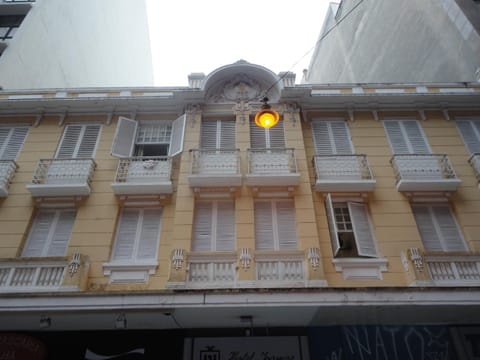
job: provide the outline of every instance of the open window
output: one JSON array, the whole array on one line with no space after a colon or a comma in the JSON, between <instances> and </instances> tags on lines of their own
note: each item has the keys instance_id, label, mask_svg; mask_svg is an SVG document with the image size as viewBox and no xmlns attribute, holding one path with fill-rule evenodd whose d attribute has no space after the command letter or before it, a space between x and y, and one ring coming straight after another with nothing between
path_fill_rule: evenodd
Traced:
<instances>
[{"instance_id":1,"label":"open window","mask_svg":"<svg viewBox=\"0 0 480 360\"><path fill-rule=\"evenodd\" d=\"M122 158L136 156L146 157L157 156L175 156L183 151L183 145L185 126L185 114L173 121L167 120L141 122L123 117L119 117L111 152L113 156Z\"/></svg>"}]
</instances>

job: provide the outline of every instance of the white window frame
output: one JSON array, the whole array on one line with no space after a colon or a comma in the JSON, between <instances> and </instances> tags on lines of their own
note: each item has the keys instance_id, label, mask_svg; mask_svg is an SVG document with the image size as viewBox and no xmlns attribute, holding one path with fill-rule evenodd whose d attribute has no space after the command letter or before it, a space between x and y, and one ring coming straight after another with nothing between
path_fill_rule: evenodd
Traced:
<instances>
[{"instance_id":1,"label":"white window frame","mask_svg":"<svg viewBox=\"0 0 480 360\"><path fill-rule=\"evenodd\" d=\"M78 153L81 144L84 137L87 126L98 126L99 128L98 133L96 137L95 144L92 150L92 154L90 158L94 159L96 154L97 149L102 132L103 126L98 123L68 123L65 127L55 153L55 158L59 158L59 154L66 136L67 132L70 127L79 126L81 127L80 133L76 141L75 147L73 153L70 157L64 159L75 159L79 158Z\"/></svg>"},{"instance_id":2,"label":"white window frame","mask_svg":"<svg viewBox=\"0 0 480 360\"><path fill-rule=\"evenodd\" d=\"M355 151L353 145L349 128L347 123L345 119L341 118L323 118L319 119L316 118L312 119L311 128L312 137L315 153L317 155L353 155ZM343 129L348 142L349 151L339 151L337 144L337 139L338 139L335 135L335 131L334 126L342 124ZM319 138L322 134L318 134L318 130L314 127L318 124L325 124L327 132L328 139L330 147L330 151L319 151L319 149L321 142ZM318 145L317 142L320 142Z\"/></svg>"}]
</instances>

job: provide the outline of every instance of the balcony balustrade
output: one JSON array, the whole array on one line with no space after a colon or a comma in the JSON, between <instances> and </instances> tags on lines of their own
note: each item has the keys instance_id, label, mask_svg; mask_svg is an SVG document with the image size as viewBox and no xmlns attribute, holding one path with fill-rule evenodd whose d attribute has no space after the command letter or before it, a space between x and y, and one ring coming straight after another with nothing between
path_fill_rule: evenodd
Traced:
<instances>
[{"instance_id":1,"label":"balcony balustrade","mask_svg":"<svg viewBox=\"0 0 480 360\"><path fill-rule=\"evenodd\" d=\"M467 286L469 285L480 286L480 256L464 255L425 255L425 261L430 274L431 278L437 286L445 285L446 286Z\"/></svg>"},{"instance_id":2,"label":"balcony balustrade","mask_svg":"<svg viewBox=\"0 0 480 360\"><path fill-rule=\"evenodd\" d=\"M172 158L165 156L157 156L153 157L133 157L120 159L118 165L114 183L112 183L113 192L118 195L145 194L170 194L173 190L171 179Z\"/></svg>"},{"instance_id":3,"label":"balcony balustrade","mask_svg":"<svg viewBox=\"0 0 480 360\"><path fill-rule=\"evenodd\" d=\"M246 184L250 186L295 186L299 184L300 179L295 156L294 149L288 148L267 148L263 149L248 149L248 172L246 176Z\"/></svg>"},{"instance_id":4,"label":"balcony balustrade","mask_svg":"<svg viewBox=\"0 0 480 360\"><path fill-rule=\"evenodd\" d=\"M396 186L398 191L456 191L461 181L456 175L447 155L443 154L409 154L407 155L394 155L391 161L396 177Z\"/></svg>"},{"instance_id":5,"label":"balcony balustrade","mask_svg":"<svg viewBox=\"0 0 480 360\"><path fill-rule=\"evenodd\" d=\"M242 179L240 172L240 158L238 149L227 149L207 150L195 149L191 151L191 168L189 178L190 187L211 187L240 186Z\"/></svg>"},{"instance_id":6,"label":"balcony balustrade","mask_svg":"<svg viewBox=\"0 0 480 360\"><path fill-rule=\"evenodd\" d=\"M231 288L235 287L237 275L236 272L236 253L209 254L190 253L188 256L187 264L187 287L192 288L198 287L201 288L223 288L227 287Z\"/></svg>"},{"instance_id":7,"label":"balcony balustrade","mask_svg":"<svg viewBox=\"0 0 480 360\"><path fill-rule=\"evenodd\" d=\"M476 177L479 182L480 182L480 153L475 153L471 155L468 161L469 163L472 167L474 171Z\"/></svg>"},{"instance_id":8,"label":"balcony balustrade","mask_svg":"<svg viewBox=\"0 0 480 360\"><path fill-rule=\"evenodd\" d=\"M314 162L316 174L316 181L315 186L317 191L324 192L353 192L358 191L360 192L373 191L376 183L374 179L368 163L366 155L315 155Z\"/></svg>"},{"instance_id":9,"label":"balcony balustrade","mask_svg":"<svg viewBox=\"0 0 480 360\"><path fill-rule=\"evenodd\" d=\"M8 187L17 167L16 163L12 160L0 160L0 197L4 197L8 196Z\"/></svg>"},{"instance_id":10,"label":"balcony balustrade","mask_svg":"<svg viewBox=\"0 0 480 360\"><path fill-rule=\"evenodd\" d=\"M306 279L305 272L305 258L303 252L299 251L284 252L260 253L255 253L255 264L257 285L261 287L305 286Z\"/></svg>"},{"instance_id":11,"label":"balcony balustrade","mask_svg":"<svg viewBox=\"0 0 480 360\"><path fill-rule=\"evenodd\" d=\"M93 159L87 158L76 158L74 159L41 159L38 164L33 177L32 183L26 186L33 196L39 197L56 196L84 196L89 194L91 190L90 187L91 179L96 165Z\"/></svg>"}]
</instances>

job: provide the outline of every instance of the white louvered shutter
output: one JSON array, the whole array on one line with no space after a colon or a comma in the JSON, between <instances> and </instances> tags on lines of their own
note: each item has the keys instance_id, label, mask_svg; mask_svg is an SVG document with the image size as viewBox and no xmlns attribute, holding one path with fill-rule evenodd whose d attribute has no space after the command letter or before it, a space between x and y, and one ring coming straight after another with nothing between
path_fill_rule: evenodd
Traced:
<instances>
[{"instance_id":1,"label":"white louvered shutter","mask_svg":"<svg viewBox=\"0 0 480 360\"><path fill-rule=\"evenodd\" d=\"M117 228L117 232L115 245L112 254L112 260L131 260L133 256L134 245L137 234L138 225L140 218L140 209L131 209L125 208L122 212Z\"/></svg>"},{"instance_id":2,"label":"white louvered shutter","mask_svg":"<svg viewBox=\"0 0 480 360\"><path fill-rule=\"evenodd\" d=\"M337 256L339 251L341 247L340 242L338 235L338 231L336 223L335 216L332 199L330 194L327 194L325 201L326 209L326 213L329 227L330 239L331 239L333 255Z\"/></svg>"},{"instance_id":3,"label":"white louvered shutter","mask_svg":"<svg viewBox=\"0 0 480 360\"><path fill-rule=\"evenodd\" d=\"M132 155L138 126L138 122L134 120L123 117L119 117L114 138L112 145L111 151L111 155L122 158L123 157L129 157Z\"/></svg>"},{"instance_id":4,"label":"white louvered shutter","mask_svg":"<svg viewBox=\"0 0 480 360\"><path fill-rule=\"evenodd\" d=\"M26 125L22 127L0 127L0 160L15 160L24 142L29 129Z\"/></svg>"},{"instance_id":5,"label":"white louvered shutter","mask_svg":"<svg viewBox=\"0 0 480 360\"><path fill-rule=\"evenodd\" d=\"M312 131L315 150L315 155L348 155L353 154L353 144L352 144L348 128L345 121L330 121L318 120L312 122Z\"/></svg>"},{"instance_id":6,"label":"white louvered shutter","mask_svg":"<svg viewBox=\"0 0 480 360\"><path fill-rule=\"evenodd\" d=\"M443 251L442 245L440 240L439 235L435 227L434 221L429 206L416 205L411 207L412 208L417 225L425 250L430 251Z\"/></svg>"},{"instance_id":7,"label":"white louvered shutter","mask_svg":"<svg viewBox=\"0 0 480 360\"><path fill-rule=\"evenodd\" d=\"M145 209L140 211L143 213L140 232L138 242L136 258L140 260L154 260L157 258L158 246L161 228L162 213L162 209Z\"/></svg>"},{"instance_id":8,"label":"white louvered shutter","mask_svg":"<svg viewBox=\"0 0 480 360\"><path fill-rule=\"evenodd\" d=\"M420 126L417 120L386 120L383 122L392 151L395 154L427 154L431 153L428 143Z\"/></svg>"},{"instance_id":9,"label":"white louvered shutter","mask_svg":"<svg viewBox=\"0 0 480 360\"><path fill-rule=\"evenodd\" d=\"M236 139L235 122L231 120L223 120L220 122L221 126L221 130L219 138L219 142L220 148L225 149L234 149L236 146Z\"/></svg>"},{"instance_id":10,"label":"white louvered shutter","mask_svg":"<svg viewBox=\"0 0 480 360\"><path fill-rule=\"evenodd\" d=\"M365 204L353 203L348 203L348 207L352 223L352 227L354 232L354 236L357 247L357 251L359 256L377 257L377 253L375 244L375 240L371 224L369 218L367 208Z\"/></svg>"},{"instance_id":11,"label":"white louvered shutter","mask_svg":"<svg viewBox=\"0 0 480 360\"><path fill-rule=\"evenodd\" d=\"M235 248L235 206L234 201L217 201L216 204L216 242L214 250L219 251L233 251Z\"/></svg>"},{"instance_id":12,"label":"white louvered shutter","mask_svg":"<svg viewBox=\"0 0 480 360\"><path fill-rule=\"evenodd\" d=\"M285 148L285 143L283 122L282 118L275 126L269 129L265 129L260 127L255 124L255 122L251 122L250 127L250 137L251 145L252 149L273 148Z\"/></svg>"},{"instance_id":13,"label":"white louvered shutter","mask_svg":"<svg viewBox=\"0 0 480 360\"><path fill-rule=\"evenodd\" d=\"M87 125L74 124L65 126L66 127L57 151L56 158L93 158L101 127L100 125Z\"/></svg>"},{"instance_id":14,"label":"white louvered shutter","mask_svg":"<svg viewBox=\"0 0 480 360\"><path fill-rule=\"evenodd\" d=\"M465 120L457 120L456 123L459 130L461 134L463 140L470 154L476 153L480 153L480 120L475 121Z\"/></svg>"},{"instance_id":15,"label":"white louvered shutter","mask_svg":"<svg viewBox=\"0 0 480 360\"><path fill-rule=\"evenodd\" d=\"M467 249L466 245L461 234L454 217L449 206L445 205L439 206L432 206L432 210L433 214L438 226L442 240L443 246L444 251L466 251Z\"/></svg>"},{"instance_id":16,"label":"white louvered shutter","mask_svg":"<svg viewBox=\"0 0 480 360\"><path fill-rule=\"evenodd\" d=\"M186 115L183 115L178 118L172 123L172 128L170 144L169 149L169 156L174 156L180 154L183 150L184 135L185 131Z\"/></svg>"},{"instance_id":17,"label":"white louvered shutter","mask_svg":"<svg viewBox=\"0 0 480 360\"><path fill-rule=\"evenodd\" d=\"M66 251L71 234L76 214L75 210L41 210L37 215L33 223L24 249L22 255L26 257L33 256L64 256Z\"/></svg>"},{"instance_id":18,"label":"white louvered shutter","mask_svg":"<svg viewBox=\"0 0 480 360\"><path fill-rule=\"evenodd\" d=\"M250 136L251 148L254 149L260 149L267 148L266 134L265 129L262 128L258 126L252 121L250 124Z\"/></svg>"},{"instance_id":19,"label":"white louvered shutter","mask_svg":"<svg viewBox=\"0 0 480 360\"><path fill-rule=\"evenodd\" d=\"M193 251L210 251L211 249L212 238L213 234L212 227L213 202L209 201L202 201L196 203L195 207L194 226L192 248Z\"/></svg>"},{"instance_id":20,"label":"white louvered shutter","mask_svg":"<svg viewBox=\"0 0 480 360\"><path fill-rule=\"evenodd\" d=\"M254 204L255 238L256 242L256 250L274 250L273 226L272 213L272 202L266 201L256 201Z\"/></svg>"},{"instance_id":21,"label":"white louvered shutter","mask_svg":"<svg viewBox=\"0 0 480 360\"><path fill-rule=\"evenodd\" d=\"M276 234L278 237L278 250L284 250L297 249L297 236L296 231L295 210L293 201L289 200L283 200L281 201L277 201L274 203L275 207L276 223Z\"/></svg>"},{"instance_id":22,"label":"white louvered shutter","mask_svg":"<svg viewBox=\"0 0 480 360\"><path fill-rule=\"evenodd\" d=\"M218 148L217 141L217 121L203 121L201 127L201 134L200 145L203 150L214 150Z\"/></svg>"}]
</instances>

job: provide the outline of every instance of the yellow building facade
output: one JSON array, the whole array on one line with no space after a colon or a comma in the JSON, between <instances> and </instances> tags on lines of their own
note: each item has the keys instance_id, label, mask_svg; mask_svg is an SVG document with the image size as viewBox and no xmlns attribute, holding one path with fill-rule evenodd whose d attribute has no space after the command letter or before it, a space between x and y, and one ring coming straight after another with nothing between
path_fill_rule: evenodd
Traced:
<instances>
[{"instance_id":1,"label":"yellow building facade","mask_svg":"<svg viewBox=\"0 0 480 360\"><path fill-rule=\"evenodd\" d=\"M275 74L262 67L241 61L218 69L208 75L191 74L189 88L78 89L0 92L0 331L33 334L49 344L60 331L112 331L116 329L174 331L180 338L222 335L226 331L236 336L249 326L263 335L267 328L279 334L310 336L310 354L318 354L308 329L325 326L358 325L474 325L479 323L480 286L480 84L294 85L294 74ZM280 124L268 130L258 128L252 119L266 90L272 107L281 114ZM218 329L203 333L199 329Z\"/></svg>"}]
</instances>

